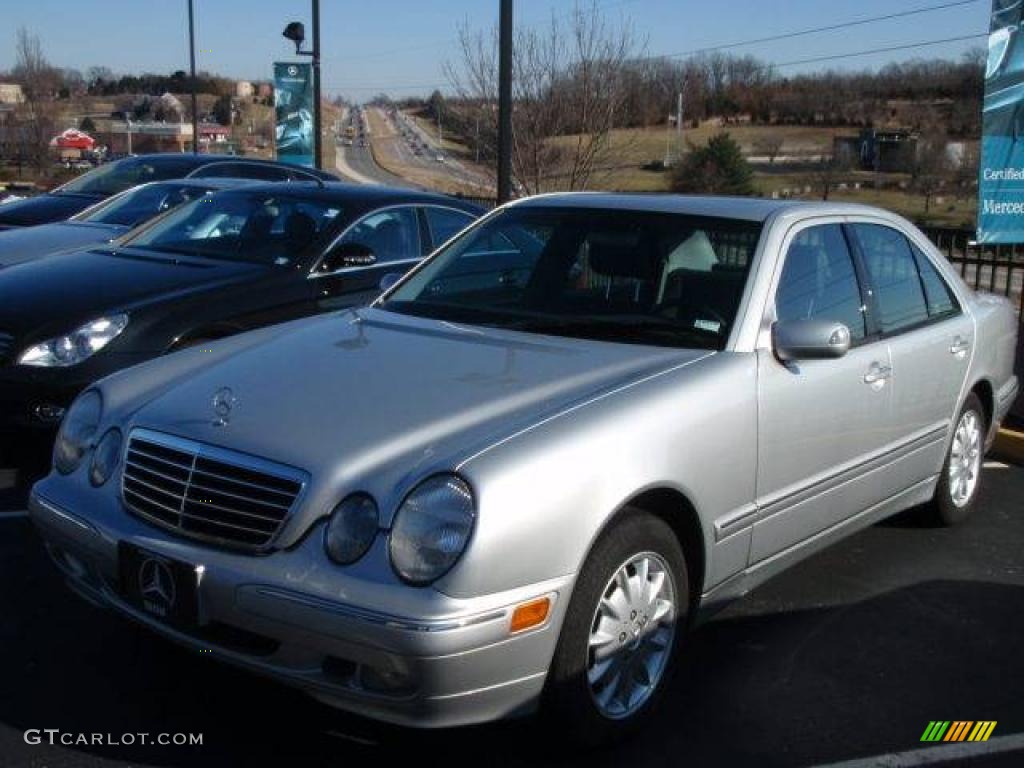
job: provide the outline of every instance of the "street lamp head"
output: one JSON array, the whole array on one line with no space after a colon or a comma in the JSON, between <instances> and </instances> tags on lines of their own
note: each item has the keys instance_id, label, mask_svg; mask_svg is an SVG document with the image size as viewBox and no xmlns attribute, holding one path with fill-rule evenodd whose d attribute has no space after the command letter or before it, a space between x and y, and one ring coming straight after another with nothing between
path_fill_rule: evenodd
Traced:
<instances>
[{"instance_id":1,"label":"street lamp head","mask_svg":"<svg viewBox=\"0 0 1024 768\"><path fill-rule=\"evenodd\" d=\"M296 53L299 53L305 38L304 24L300 22L290 22L286 27L282 33L284 37L294 42L296 47Z\"/></svg>"}]
</instances>

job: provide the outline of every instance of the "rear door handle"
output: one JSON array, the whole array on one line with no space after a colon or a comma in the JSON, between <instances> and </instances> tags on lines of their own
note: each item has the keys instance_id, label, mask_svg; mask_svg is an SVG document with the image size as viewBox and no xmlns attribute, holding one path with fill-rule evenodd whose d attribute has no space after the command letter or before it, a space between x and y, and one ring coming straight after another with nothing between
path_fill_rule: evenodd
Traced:
<instances>
[{"instance_id":1,"label":"rear door handle","mask_svg":"<svg viewBox=\"0 0 1024 768\"><path fill-rule=\"evenodd\" d=\"M964 357L970 348L970 342L960 337L956 337L953 342L949 350L952 355L959 358Z\"/></svg>"},{"instance_id":2,"label":"rear door handle","mask_svg":"<svg viewBox=\"0 0 1024 768\"><path fill-rule=\"evenodd\" d=\"M881 364L876 362L872 364L863 379L865 383L879 388L883 386L887 380L891 378L892 374L892 369L890 366Z\"/></svg>"}]
</instances>

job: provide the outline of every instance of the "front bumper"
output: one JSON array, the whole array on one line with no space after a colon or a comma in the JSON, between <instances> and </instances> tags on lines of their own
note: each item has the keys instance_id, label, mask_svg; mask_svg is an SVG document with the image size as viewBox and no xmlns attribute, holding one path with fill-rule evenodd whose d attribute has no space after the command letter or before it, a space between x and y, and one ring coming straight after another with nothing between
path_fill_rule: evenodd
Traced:
<instances>
[{"instance_id":1,"label":"front bumper","mask_svg":"<svg viewBox=\"0 0 1024 768\"><path fill-rule=\"evenodd\" d=\"M531 712L539 701L572 584L571 576L507 592L468 600L456 600L433 590L379 584L366 586L346 577L341 568L319 568L321 540L318 527L293 549L259 557L212 549L169 535L120 510L94 515L95 510L73 509L43 481L32 491L30 515L71 588L90 601L112 609L181 644L299 688L330 705L388 722L417 727L443 727L472 724ZM178 631L124 599L119 588L118 542L128 542L173 559L203 567L198 591L199 625L195 630ZM553 599L549 619L538 627L513 636L508 629L514 606L545 594ZM397 602L408 610L410 590L422 609L394 616L387 608ZM388 602L390 590L405 590L398 600Z\"/></svg>"}]
</instances>

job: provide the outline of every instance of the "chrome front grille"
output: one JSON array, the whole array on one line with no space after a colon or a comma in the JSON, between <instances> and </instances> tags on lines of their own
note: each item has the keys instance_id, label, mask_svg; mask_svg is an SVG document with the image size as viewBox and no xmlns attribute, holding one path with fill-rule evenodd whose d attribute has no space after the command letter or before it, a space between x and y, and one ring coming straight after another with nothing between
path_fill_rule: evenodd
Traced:
<instances>
[{"instance_id":1,"label":"chrome front grille","mask_svg":"<svg viewBox=\"0 0 1024 768\"><path fill-rule=\"evenodd\" d=\"M242 454L146 430L133 430L129 441L122 478L122 497L128 509L141 518L189 537L229 547L262 550L270 545L293 509L306 481L304 473Z\"/></svg>"},{"instance_id":2,"label":"chrome front grille","mask_svg":"<svg viewBox=\"0 0 1024 768\"><path fill-rule=\"evenodd\" d=\"M0 363L7 361L8 357L13 354L14 340L13 335L4 332L0 332Z\"/></svg>"}]
</instances>

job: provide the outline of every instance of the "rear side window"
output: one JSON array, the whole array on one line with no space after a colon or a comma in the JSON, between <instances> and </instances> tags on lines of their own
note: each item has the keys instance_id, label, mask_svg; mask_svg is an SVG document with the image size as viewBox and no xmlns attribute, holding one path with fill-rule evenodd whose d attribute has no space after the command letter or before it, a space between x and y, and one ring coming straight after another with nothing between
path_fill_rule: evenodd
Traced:
<instances>
[{"instance_id":1,"label":"rear side window","mask_svg":"<svg viewBox=\"0 0 1024 768\"><path fill-rule=\"evenodd\" d=\"M927 321L929 314L921 279L915 258L908 240L899 232L887 226L868 224L854 224L853 228L860 244L868 277L874 289L879 311L878 326L883 334L895 333Z\"/></svg>"},{"instance_id":2,"label":"rear side window","mask_svg":"<svg viewBox=\"0 0 1024 768\"><path fill-rule=\"evenodd\" d=\"M811 227L800 232L789 247L776 295L776 311L779 320L817 319L843 323L847 326L854 341L864 339L866 332L860 290L851 254L840 224Z\"/></svg>"},{"instance_id":3,"label":"rear side window","mask_svg":"<svg viewBox=\"0 0 1024 768\"><path fill-rule=\"evenodd\" d=\"M469 226L475 219L469 214L451 209L435 207L425 207L425 212L433 243L436 248L446 242L459 232Z\"/></svg>"},{"instance_id":4,"label":"rear side window","mask_svg":"<svg viewBox=\"0 0 1024 768\"><path fill-rule=\"evenodd\" d=\"M241 163L226 162L213 164L202 168L193 173L192 176L205 178L216 177L251 179L276 182L288 180L290 176L288 170L273 166L254 163Z\"/></svg>"},{"instance_id":5,"label":"rear side window","mask_svg":"<svg viewBox=\"0 0 1024 768\"><path fill-rule=\"evenodd\" d=\"M959 313L959 306L949 286L927 256L916 246L912 246L919 267L921 279L924 289L930 317L941 317Z\"/></svg>"}]
</instances>

